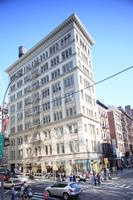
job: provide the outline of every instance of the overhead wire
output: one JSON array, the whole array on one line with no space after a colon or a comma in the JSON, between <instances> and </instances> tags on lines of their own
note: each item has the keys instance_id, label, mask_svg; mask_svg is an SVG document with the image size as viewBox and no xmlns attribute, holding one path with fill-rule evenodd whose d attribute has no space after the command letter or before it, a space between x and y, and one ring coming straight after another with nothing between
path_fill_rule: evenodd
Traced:
<instances>
[{"instance_id":1,"label":"overhead wire","mask_svg":"<svg viewBox=\"0 0 133 200\"><path fill-rule=\"evenodd\" d=\"M116 73L101 80L97 82L95 82L92 84L86 87L85 87L82 89L72 92L69 94L62 96L64 97L59 97L58 100L60 100L70 96L78 93L87 89L90 89L88 88L95 86L93 85L97 85L110 79L123 73L133 68L133 66L131 66L127 68ZM33 109L35 106L31 107L26 106L28 107L28 108L17 110L17 112L21 112L27 110ZM50 104L56 101L58 99L53 99L55 100L49 101L46 102L48 103L49 102ZM37 105L41 107L42 106L44 105L42 103L41 105ZM30 103L33 104L33 102Z\"/></svg>"}]
</instances>

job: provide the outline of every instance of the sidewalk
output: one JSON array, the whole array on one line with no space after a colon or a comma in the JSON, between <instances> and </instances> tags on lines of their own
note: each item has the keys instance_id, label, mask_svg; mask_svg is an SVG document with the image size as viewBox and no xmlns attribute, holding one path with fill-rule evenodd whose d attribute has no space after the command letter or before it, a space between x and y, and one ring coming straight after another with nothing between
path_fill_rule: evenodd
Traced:
<instances>
[{"instance_id":1,"label":"sidewalk","mask_svg":"<svg viewBox=\"0 0 133 200\"><path fill-rule=\"evenodd\" d=\"M113 176L115 179L115 177L120 178L120 177L129 173L133 172L133 168L125 168L122 170L117 170L116 174L115 172Z\"/></svg>"},{"instance_id":2,"label":"sidewalk","mask_svg":"<svg viewBox=\"0 0 133 200\"><path fill-rule=\"evenodd\" d=\"M35 183L40 183L49 182L53 183L56 182L55 178L51 178L47 179L49 178L43 179L43 177L41 176L35 176L33 180L29 179L28 178L27 176L27 181L26 182L30 184ZM133 172L133 169L131 168L129 169L125 168L122 170L118 170L116 174L115 172L112 176L113 181L114 180L119 178L122 177L122 176L127 174ZM102 176L102 181L107 181L108 179L107 177L107 180L104 180ZM66 178L66 181L69 182L69 178ZM82 183L81 183L82 185L84 184ZM88 184L87 182L86 184Z\"/></svg>"}]
</instances>

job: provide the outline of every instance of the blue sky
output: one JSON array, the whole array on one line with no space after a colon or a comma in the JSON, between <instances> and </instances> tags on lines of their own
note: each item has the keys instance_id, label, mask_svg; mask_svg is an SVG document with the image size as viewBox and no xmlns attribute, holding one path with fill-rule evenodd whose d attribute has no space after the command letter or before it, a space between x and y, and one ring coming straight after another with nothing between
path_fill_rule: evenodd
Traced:
<instances>
[{"instance_id":1,"label":"blue sky","mask_svg":"<svg viewBox=\"0 0 133 200\"><path fill-rule=\"evenodd\" d=\"M103 0L48 0L50 1L42 0L0 0L0 102L2 102L4 91L7 87L8 83L8 77L4 70L16 60L17 60L18 54L18 47L23 44L28 50L50 32L64 20L75 11L82 22L95 41L95 44L92 48L92 52L94 72L95 80L96 82L133 65L133 0L109 0L111 1ZM133 69L132 69L114 78L96 86L96 98L102 100L107 105L123 106L130 104L133 108Z\"/></svg>"}]
</instances>

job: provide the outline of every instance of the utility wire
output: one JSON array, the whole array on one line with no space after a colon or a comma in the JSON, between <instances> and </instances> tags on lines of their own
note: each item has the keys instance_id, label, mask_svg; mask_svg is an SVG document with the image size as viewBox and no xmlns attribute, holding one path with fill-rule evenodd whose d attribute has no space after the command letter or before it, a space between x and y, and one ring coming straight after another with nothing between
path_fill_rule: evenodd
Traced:
<instances>
[{"instance_id":1,"label":"utility wire","mask_svg":"<svg viewBox=\"0 0 133 200\"><path fill-rule=\"evenodd\" d=\"M130 67L129 67L114 74L101 80L97 82L94 82L93 84L86 87L82 89L72 92L69 94L62 97L60 97L54 100L50 101L46 102L47 104L49 102L50 104L58 100L60 100L75 94L79 93L79 92L87 89L95 85L97 85L114 77L120 75L120 74L125 72L133 68L133 66L132 66ZM16 111L19 112L31 109L35 107L34 105L33 107L30 107L23 109ZM41 106L39 107L43 106L43 104L38 106ZM33 103L32 101L31 104Z\"/></svg>"}]
</instances>

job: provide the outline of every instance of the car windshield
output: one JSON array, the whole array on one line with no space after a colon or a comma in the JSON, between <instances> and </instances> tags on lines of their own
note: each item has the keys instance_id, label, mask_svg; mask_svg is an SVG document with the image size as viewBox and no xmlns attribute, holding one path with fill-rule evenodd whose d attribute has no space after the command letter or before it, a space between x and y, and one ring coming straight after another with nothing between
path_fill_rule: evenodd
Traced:
<instances>
[{"instance_id":1,"label":"car windshield","mask_svg":"<svg viewBox=\"0 0 133 200\"><path fill-rule=\"evenodd\" d=\"M72 188L77 188L79 186L75 183L71 183L70 186Z\"/></svg>"},{"instance_id":2,"label":"car windshield","mask_svg":"<svg viewBox=\"0 0 133 200\"><path fill-rule=\"evenodd\" d=\"M6 181L6 183L13 183L10 181Z\"/></svg>"},{"instance_id":3,"label":"car windshield","mask_svg":"<svg viewBox=\"0 0 133 200\"><path fill-rule=\"evenodd\" d=\"M16 183L20 183L20 181L18 180L14 180L11 182Z\"/></svg>"}]
</instances>

